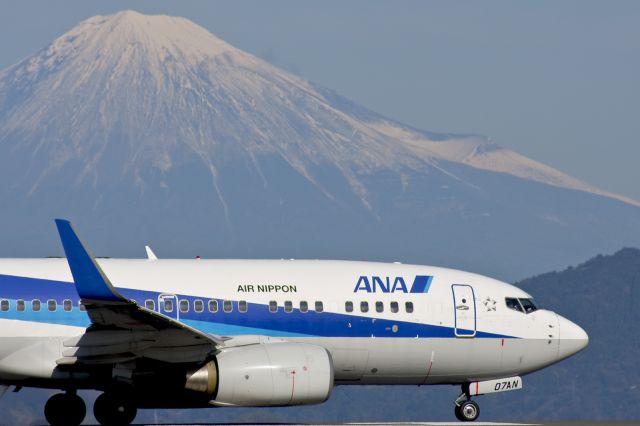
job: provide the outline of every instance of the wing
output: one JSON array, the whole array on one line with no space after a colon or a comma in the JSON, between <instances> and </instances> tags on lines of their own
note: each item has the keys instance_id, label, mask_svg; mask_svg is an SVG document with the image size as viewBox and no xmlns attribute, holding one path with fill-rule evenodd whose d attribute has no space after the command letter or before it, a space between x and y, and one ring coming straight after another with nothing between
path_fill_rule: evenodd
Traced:
<instances>
[{"instance_id":1,"label":"wing","mask_svg":"<svg viewBox=\"0 0 640 426\"><path fill-rule=\"evenodd\" d=\"M82 336L64 341L63 357L57 361L59 365L80 364L103 364L128 361L144 357L169 362L198 362L209 358L224 341L222 337L209 335L180 322L140 306L121 295L109 280L92 255L81 241L69 221L57 219L56 224L78 294L87 311L91 324Z\"/></svg>"}]
</instances>

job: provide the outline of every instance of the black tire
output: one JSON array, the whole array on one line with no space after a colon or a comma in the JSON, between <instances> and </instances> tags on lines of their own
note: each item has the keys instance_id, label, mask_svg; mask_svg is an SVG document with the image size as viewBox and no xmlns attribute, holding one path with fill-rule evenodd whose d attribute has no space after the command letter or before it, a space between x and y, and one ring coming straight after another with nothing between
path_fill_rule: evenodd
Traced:
<instances>
[{"instance_id":1,"label":"black tire","mask_svg":"<svg viewBox=\"0 0 640 426\"><path fill-rule=\"evenodd\" d=\"M479 405L475 401L467 400L461 404L458 408L457 412L459 412L461 421L470 422L475 421L479 417L480 411Z\"/></svg>"},{"instance_id":2,"label":"black tire","mask_svg":"<svg viewBox=\"0 0 640 426\"><path fill-rule=\"evenodd\" d=\"M124 395L117 395L108 391L98 396L94 404L94 416L99 423L104 426L124 426L129 425L135 419L137 412L137 407Z\"/></svg>"},{"instance_id":3,"label":"black tire","mask_svg":"<svg viewBox=\"0 0 640 426\"><path fill-rule=\"evenodd\" d=\"M86 406L82 398L75 394L68 394L60 393L52 396L46 403L44 409L44 414L48 423L53 426L77 426L81 424L86 415Z\"/></svg>"},{"instance_id":4,"label":"black tire","mask_svg":"<svg viewBox=\"0 0 640 426\"><path fill-rule=\"evenodd\" d=\"M460 421L464 421L464 419L461 414L460 411L460 407L456 405L454 407L454 414L456 418Z\"/></svg>"}]
</instances>

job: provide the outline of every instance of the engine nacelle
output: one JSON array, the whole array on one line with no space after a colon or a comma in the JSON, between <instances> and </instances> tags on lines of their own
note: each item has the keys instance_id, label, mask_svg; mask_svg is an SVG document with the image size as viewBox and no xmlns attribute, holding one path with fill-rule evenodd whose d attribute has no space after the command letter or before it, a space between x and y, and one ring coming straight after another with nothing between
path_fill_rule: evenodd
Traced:
<instances>
[{"instance_id":1,"label":"engine nacelle","mask_svg":"<svg viewBox=\"0 0 640 426\"><path fill-rule=\"evenodd\" d=\"M321 403L328 399L333 387L333 363L329 353L322 347L308 344L284 342L282 343L259 344L225 349L216 356L216 360L189 374L187 378L186 388L196 391L210 393L212 397L211 403L220 406L279 406Z\"/></svg>"}]
</instances>

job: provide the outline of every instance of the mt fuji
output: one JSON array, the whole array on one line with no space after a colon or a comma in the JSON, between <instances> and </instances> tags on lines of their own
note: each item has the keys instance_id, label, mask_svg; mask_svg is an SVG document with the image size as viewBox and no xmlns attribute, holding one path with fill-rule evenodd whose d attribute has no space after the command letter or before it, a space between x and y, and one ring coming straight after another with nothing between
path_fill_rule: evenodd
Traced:
<instances>
[{"instance_id":1,"label":"mt fuji","mask_svg":"<svg viewBox=\"0 0 640 426\"><path fill-rule=\"evenodd\" d=\"M286 72L236 48L186 19L125 11L113 15L88 18L33 55L0 72L0 256L60 255L51 218L61 215L73 219L99 255L138 256L144 244L152 244L160 256L353 258L451 265L512 279L576 262L595 253L640 244L640 202L603 191L475 135L438 134L406 126L356 104L334 92Z\"/></svg>"}]
</instances>

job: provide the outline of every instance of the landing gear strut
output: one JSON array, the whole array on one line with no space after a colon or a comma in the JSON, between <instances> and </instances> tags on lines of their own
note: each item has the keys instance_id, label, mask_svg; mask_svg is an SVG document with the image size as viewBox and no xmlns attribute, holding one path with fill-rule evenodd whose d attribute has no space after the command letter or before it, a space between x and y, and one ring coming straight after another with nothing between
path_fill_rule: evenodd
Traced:
<instances>
[{"instance_id":1,"label":"landing gear strut","mask_svg":"<svg viewBox=\"0 0 640 426\"><path fill-rule=\"evenodd\" d=\"M99 395L94 404L94 416L102 426L121 426L128 425L135 419L137 412L137 408L132 401L132 398L126 393L117 393L108 391Z\"/></svg>"},{"instance_id":2,"label":"landing gear strut","mask_svg":"<svg viewBox=\"0 0 640 426\"><path fill-rule=\"evenodd\" d=\"M74 392L61 393L53 395L46 403L44 409L44 414L47 421L51 426L75 426L80 425L84 419L86 414L86 406L83 400Z\"/></svg>"},{"instance_id":3,"label":"landing gear strut","mask_svg":"<svg viewBox=\"0 0 640 426\"><path fill-rule=\"evenodd\" d=\"M472 401L468 391L468 385L463 385L462 387L463 391L455 401L454 413L457 419L461 421L471 422L476 420L479 416L480 412L480 408L478 404L474 401Z\"/></svg>"}]
</instances>

